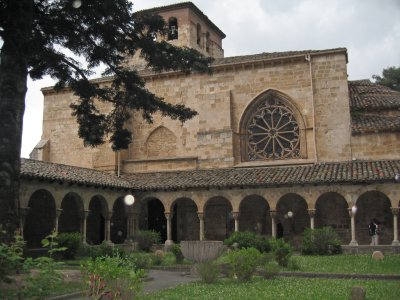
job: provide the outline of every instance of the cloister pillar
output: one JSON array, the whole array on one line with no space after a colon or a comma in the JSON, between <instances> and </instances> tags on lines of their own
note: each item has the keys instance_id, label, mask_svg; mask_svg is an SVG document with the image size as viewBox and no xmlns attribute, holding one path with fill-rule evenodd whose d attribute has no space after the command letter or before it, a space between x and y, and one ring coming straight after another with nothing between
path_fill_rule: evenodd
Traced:
<instances>
[{"instance_id":1,"label":"cloister pillar","mask_svg":"<svg viewBox=\"0 0 400 300\"><path fill-rule=\"evenodd\" d=\"M232 212L232 216L234 219L234 228L235 232L238 232L239 230L239 221L240 213L238 212Z\"/></svg>"},{"instance_id":2,"label":"cloister pillar","mask_svg":"<svg viewBox=\"0 0 400 300\"><path fill-rule=\"evenodd\" d=\"M24 227L26 216L28 215L30 208L31 207L21 207L20 210L20 231L22 239L24 239Z\"/></svg>"},{"instance_id":3,"label":"cloister pillar","mask_svg":"<svg viewBox=\"0 0 400 300\"><path fill-rule=\"evenodd\" d=\"M59 218L62 212L62 209L57 208L56 210L55 223L55 231L58 232L59 230Z\"/></svg>"},{"instance_id":4,"label":"cloister pillar","mask_svg":"<svg viewBox=\"0 0 400 300\"><path fill-rule=\"evenodd\" d=\"M316 210L314 209L308 209L308 213L310 217L310 228L313 229L315 228L314 223Z\"/></svg>"},{"instance_id":5,"label":"cloister pillar","mask_svg":"<svg viewBox=\"0 0 400 300\"><path fill-rule=\"evenodd\" d=\"M89 210L85 210L83 213L83 218L82 216L83 221L82 232L82 240L83 244L86 244L87 242L86 238L87 228L87 218L90 212Z\"/></svg>"},{"instance_id":6,"label":"cloister pillar","mask_svg":"<svg viewBox=\"0 0 400 300\"><path fill-rule=\"evenodd\" d=\"M358 246L358 241L357 243L356 236L355 219L356 209L352 208L350 208L348 209L351 219L351 240L349 245L352 246Z\"/></svg>"},{"instance_id":7,"label":"cloister pillar","mask_svg":"<svg viewBox=\"0 0 400 300\"><path fill-rule=\"evenodd\" d=\"M275 218L276 220L277 211L275 210L271 210L269 211L271 219L272 233L272 237L276 238L277 234L276 233L276 222Z\"/></svg>"},{"instance_id":8,"label":"cloister pillar","mask_svg":"<svg viewBox=\"0 0 400 300\"><path fill-rule=\"evenodd\" d=\"M106 216L106 220L105 233L105 240L110 243L111 243L111 222L112 212L108 212Z\"/></svg>"},{"instance_id":9,"label":"cloister pillar","mask_svg":"<svg viewBox=\"0 0 400 300\"><path fill-rule=\"evenodd\" d=\"M391 209L393 216L393 240L392 245L397 246L399 246L400 244L399 240L398 239L398 216L400 208L396 207L397 208L391 207Z\"/></svg>"},{"instance_id":10,"label":"cloister pillar","mask_svg":"<svg viewBox=\"0 0 400 300\"><path fill-rule=\"evenodd\" d=\"M137 214L132 212L128 212L127 215L127 239L131 239L132 237L136 235L136 216Z\"/></svg>"},{"instance_id":11,"label":"cloister pillar","mask_svg":"<svg viewBox=\"0 0 400 300\"><path fill-rule=\"evenodd\" d=\"M167 221L167 242L166 240L165 244L173 244L172 237L172 227L171 220L172 222L173 213L164 213Z\"/></svg>"},{"instance_id":12,"label":"cloister pillar","mask_svg":"<svg viewBox=\"0 0 400 300\"><path fill-rule=\"evenodd\" d=\"M199 237L200 241L204 240L204 214L203 212L199 212L197 213L200 223Z\"/></svg>"}]
</instances>

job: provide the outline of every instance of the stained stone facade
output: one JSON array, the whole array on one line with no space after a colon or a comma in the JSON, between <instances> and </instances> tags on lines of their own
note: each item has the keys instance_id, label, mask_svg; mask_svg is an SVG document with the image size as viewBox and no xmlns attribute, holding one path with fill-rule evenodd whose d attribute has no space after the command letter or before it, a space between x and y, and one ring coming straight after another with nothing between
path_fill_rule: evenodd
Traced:
<instances>
[{"instance_id":1,"label":"stained stone facade","mask_svg":"<svg viewBox=\"0 0 400 300\"><path fill-rule=\"evenodd\" d=\"M170 103L187 105L198 112L198 116L182 124L155 114L153 124L146 123L139 112L133 114L127 125L133 133L133 142L127 150L115 154L107 144L95 149L84 148L77 134L77 125L68 105L77 99L69 89L57 93L53 88L42 89L45 96L42 140L32 153L31 160L22 160L22 181L20 202L22 227L29 244L34 247L39 237L55 227L60 231L79 231L84 233L84 241L96 244L104 240L120 243L136 234L138 229L153 229L161 232L163 240L173 241L204 239L221 240L238 230L253 231L263 235L277 236L277 223L283 227L283 237L299 245L304 228L330 226L338 232L344 244L355 246L370 244L366 226L374 216L382 223L381 244L399 245L397 220L400 200L400 184L394 178L400 172L400 93L364 80L347 81L347 52L345 48L267 53L224 58L222 43L225 34L192 3L187 2L144 11L159 14L167 21L170 31L167 39L175 45L192 47L215 59L211 66L212 74L169 72L157 73L145 68L139 57L128 57L126 63L135 67L146 81L147 88ZM122 199L128 193L134 193L137 201L131 208L124 205ZM94 80L101 84L107 84L108 78Z\"/></svg>"}]
</instances>

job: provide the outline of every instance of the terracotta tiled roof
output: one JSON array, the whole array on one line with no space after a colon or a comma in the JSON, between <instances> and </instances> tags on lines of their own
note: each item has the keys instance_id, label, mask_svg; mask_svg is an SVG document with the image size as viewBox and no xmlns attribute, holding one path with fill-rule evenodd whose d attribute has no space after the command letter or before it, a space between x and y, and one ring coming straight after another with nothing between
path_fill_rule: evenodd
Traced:
<instances>
[{"instance_id":1,"label":"terracotta tiled roof","mask_svg":"<svg viewBox=\"0 0 400 300\"><path fill-rule=\"evenodd\" d=\"M400 131L400 117L395 116L377 115L365 115L362 114L358 115L352 115L352 133L355 134L367 133L380 132L395 132Z\"/></svg>"},{"instance_id":2,"label":"terracotta tiled roof","mask_svg":"<svg viewBox=\"0 0 400 300\"><path fill-rule=\"evenodd\" d=\"M53 182L63 182L82 185L101 187L116 188L129 189L132 185L123 179L109 173L104 172L91 169L77 167L34 160L21 158L21 170L20 177L23 179L35 179Z\"/></svg>"},{"instance_id":3,"label":"terracotta tiled roof","mask_svg":"<svg viewBox=\"0 0 400 300\"><path fill-rule=\"evenodd\" d=\"M298 166L285 166L242 168L212 169L200 170L165 172L145 173L129 174L124 177L131 182L133 187L139 190L174 190L197 189L222 188L259 187L265 188L279 186L311 184L319 185L330 184L349 184L383 182L394 182L394 178L396 174L400 173L400 160L394 161L361 161L317 164Z\"/></svg>"},{"instance_id":4,"label":"terracotta tiled roof","mask_svg":"<svg viewBox=\"0 0 400 300\"><path fill-rule=\"evenodd\" d=\"M309 55L314 55L326 53L337 52L342 52L347 53L347 48L333 48L335 49L313 50L287 51L283 52L271 52L267 53L267 52L257 54L227 57L215 59L211 66L216 66L230 64L239 63L252 62L256 61L283 58L296 56Z\"/></svg>"},{"instance_id":5,"label":"terracotta tiled roof","mask_svg":"<svg viewBox=\"0 0 400 300\"><path fill-rule=\"evenodd\" d=\"M349 81L350 106L351 112L358 111L362 111L366 112L371 111L377 112L376 111L400 109L400 92L395 91L387 87L383 86L373 83L369 80L360 80L356 81Z\"/></svg>"}]
</instances>

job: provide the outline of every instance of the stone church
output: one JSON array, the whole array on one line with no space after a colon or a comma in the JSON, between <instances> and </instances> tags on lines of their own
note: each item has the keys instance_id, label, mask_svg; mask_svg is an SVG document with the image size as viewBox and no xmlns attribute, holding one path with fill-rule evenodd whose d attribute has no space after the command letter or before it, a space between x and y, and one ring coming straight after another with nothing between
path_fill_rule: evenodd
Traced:
<instances>
[{"instance_id":1,"label":"stone church","mask_svg":"<svg viewBox=\"0 0 400 300\"><path fill-rule=\"evenodd\" d=\"M162 15L169 27L168 41L177 46L187 46L215 59L211 66L212 74L169 72L156 73L146 68L138 57L129 57L126 62L139 70L149 90L173 104L183 104L197 111L199 115L183 124L156 114L152 124L145 123L140 113L134 112L128 125L134 137L129 149L115 153L108 144L95 148L85 148L77 133L78 126L68 106L77 99L69 89L57 93L52 87L44 88L44 110L42 139L31 153L31 159L22 159L20 200L19 205L21 228L29 247L40 247L40 239L55 228L60 232L81 232L85 242L96 245L104 241L120 243L135 236L139 229L150 229L160 232L163 242L190 240L223 240L235 231L251 231L268 236L282 236L296 245L300 244L304 229L330 226L336 230L345 246L358 248L370 243L367 225L373 217L381 223L380 243L392 249L399 247L398 221L400 195L400 93L366 80L349 81L347 74L348 57L346 48L265 53L224 58L222 42L226 34L190 1L141 11ZM134 195L135 203L129 207L123 200L128 193ZM100 84L108 84L109 78L94 79Z\"/></svg>"}]
</instances>

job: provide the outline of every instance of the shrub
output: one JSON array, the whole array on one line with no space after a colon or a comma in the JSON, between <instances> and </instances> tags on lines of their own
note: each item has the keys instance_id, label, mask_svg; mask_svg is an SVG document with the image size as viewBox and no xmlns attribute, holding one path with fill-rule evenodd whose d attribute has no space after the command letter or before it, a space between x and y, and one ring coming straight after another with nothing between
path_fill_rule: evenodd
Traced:
<instances>
[{"instance_id":1,"label":"shrub","mask_svg":"<svg viewBox=\"0 0 400 300\"><path fill-rule=\"evenodd\" d=\"M162 250L156 250L153 255L152 258L153 264L156 265L161 265L163 261L165 254Z\"/></svg>"},{"instance_id":2,"label":"shrub","mask_svg":"<svg viewBox=\"0 0 400 300\"><path fill-rule=\"evenodd\" d=\"M144 251L149 252L153 244L156 244L160 242L160 233L156 232L152 230L141 230L143 231L139 231L135 239L136 239L137 242L140 249Z\"/></svg>"},{"instance_id":3,"label":"shrub","mask_svg":"<svg viewBox=\"0 0 400 300\"><path fill-rule=\"evenodd\" d=\"M8 276L12 273L14 273L22 267L22 260L23 250L25 243L20 235L15 235L15 241L10 244L5 244L7 243L0 242L0 282L11 282L11 278ZM0 224L0 241L3 235L7 234L2 228Z\"/></svg>"},{"instance_id":4,"label":"shrub","mask_svg":"<svg viewBox=\"0 0 400 300\"><path fill-rule=\"evenodd\" d=\"M58 246L67 248L62 254L62 256L66 259L74 259L78 251L82 244L82 237L80 233L74 232L76 233L62 233L57 236L57 238Z\"/></svg>"},{"instance_id":5,"label":"shrub","mask_svg":"<svg viewBox=\"0 0 400 300\"><path fill-rule=\"evenodd\" d=\"M220 273L219 266L217 265L212 261L208 261L206 262L200 263L196 265L196 267L198 274L203 282L208 284L215 283Z\"/></svg>"},{"instance_id":6,"label":"shrub","mask_svg":"<svg viewBox=\"0 0 400 300\"><path fill-rule=\"evenodd\" d=\"M248 232L244 231L245 232L235 232L228 238L224 240L224 244L230 247L231 247L235 244L237 244L237 248L239 249L248 248L252 247L255 248L261 252L269 252L271 249L270 245L269 240L252 232Z\"/></svg>"},{"instance_id":7,"label":"shrub","mask_svg":"<svg viewBox=\"0 0 400 300\"><path fill-rule=\"evenodd\" d=\"M120 247L116 246L110 244L105 241L104 241L99 245L85 245L84 248L84 255L94 259L98 257L102 257L106 256L113 257L118 255L119 256L123 256L124 252L123 251Z\"/></svg>"},{"instance_id":8,"label":"shrub","mask_svg":"<svg viewBox=\"0 0 400 300\"><path fill-rule=\"evenodd\" d=\"M84 264L82 266L82 272L84 276L88 296L98 299L132 299L136 298L141 288L141 280L144 274L144 270L139 270L134 267L130 260L117 256L113 257L98 257L94 260L89 260Z\"/></svg>"},{"instance_id":9,"label":"shrub","mask_svg":"<svg viewBox=\"0 0 400 300\"><path fill-rule=\"evenodd\" d=\"M153 263L152 255L148 253L132 252L126 256L126 258L135 269L146 269L150 267Z\"/></svg>"},{"instance_id":10,"label":"shrub","mask_svg":"<svg viewBox=\"0 0 400 300\"><path fill-rule=\"evenodd\" d=\"M236 251L232 251L228 254L228 258L231 269L231 275L236 275L240 281L246 281L250 280L260 262L261 256L260 252L254 248L244 248Z\"/></svg>"},{"instance_id":11,"label":"shrub","mask_svg":"<svg viewBox=\"0 0 400 300\"><path fill-rule=\"evenodd\" d=\"M170 248L170 252L174 254L177 265L178 264L182 263L184 259L184 257L181 251L180 245L178 244L172 244Z\"/></svg>"},{"instance_id":12,"label":"shrub","mask_svg":"<svg viewBox=\"0 0 400 300\"><path fill-rule=\"evenodd\" d=\"M271 239L271 243L272 251L274 255L275 259L280 266L286 267L292 255L292 248L290 244L286 242L282 239Z\"/></svg>"},{"instance_id":13,"label":"shrub","mask_svg":"<svg viewBox=\"0 0 400 300\"><path fill-rule=\"evenodd\" d=\"M341 242L337 233L330 227L326 227L319 229L313 229L307 228L304 233L303 242L301 252L305 255L327 255L340 254L342 251L341 246Z\"/></svg>"},{"instance_id":14,"label":"shrub","mask_svg":"<svg viewBox=\"0 0 400 300\"><path fill-rule=\"evenodd\" d=\"M270 260L272 261L267 262L263 265L262 266L262 273L265 279L270 279L274 277L279 273L279 268L280 270L279 264L274 260Z\"/></svg>"}]
</instances>

